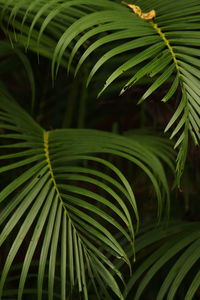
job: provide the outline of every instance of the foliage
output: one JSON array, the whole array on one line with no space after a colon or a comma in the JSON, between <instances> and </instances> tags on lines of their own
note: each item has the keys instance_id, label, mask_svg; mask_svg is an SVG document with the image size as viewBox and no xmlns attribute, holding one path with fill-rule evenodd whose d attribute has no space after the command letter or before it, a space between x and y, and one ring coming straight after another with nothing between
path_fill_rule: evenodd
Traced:
<instances>
[{"instance_id":1,"label":"foliage","mask_svg":"<svg viewBox=\"0 0 200 300\"><path fill-rule=\"evenodd\" d=\"M188 200L188 167L194 174L193 187L198 194L196 166L191 164L190 154L200 142L200 66L199 62L200 52L200 5L198 0L167 1L155 0L136 1L133 6L118 1L104 0L71 0L66 1L54 0L0 0L0 7L2 36L0 46L2 80L0 86L0 150L1 166L0 219L1 233L0 237L1 259L0 299L23 299L28 295L34 299L72 299L80 294L86 299L156 299L198 299L200 276L199 267L200 239L199 216L195 222L189 222L183 218L193 200L194 210L199 208L196 198ZM123 107L133 102L133 97L141 105L134 108L136 117L134 125L123 128L118 117L113 121L106 102L112 101L112 108L122 99L123 103L119 105L121 115ZM151 130L144 127L152 127L149 108L158 99L166 106L152 119L157 119L169 109L171 114ZM178 188L184 191L185 206L179 202L173 190ZM155 10L155 18L145 19L141 17L151 10ZM166 132L173 127L171 136L159 134L159 126ZM171 213L175 219L183 219L179 221L168 220ZM156 228L153 220L157 217L159 224ZM102 110L95 104L101 102ZM146 219L150 220L150 225L145 225ZM152 104L144 103L147 98ZM108 117L109 129L105 124Z\"/></svg>"}]
</instances>

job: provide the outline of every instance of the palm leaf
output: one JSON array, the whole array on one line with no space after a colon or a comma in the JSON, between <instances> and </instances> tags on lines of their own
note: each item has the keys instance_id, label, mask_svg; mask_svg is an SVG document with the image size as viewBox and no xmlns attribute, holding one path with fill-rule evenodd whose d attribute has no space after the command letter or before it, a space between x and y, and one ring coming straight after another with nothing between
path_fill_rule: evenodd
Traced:
<instances>
[{"instance_id":1,"label":"palm leaf","mask_svg":"<svg viewBox=\"0 0 200 300\"><path fill-rule=\"evenodd\" d=\"M158 199L158 212L160 216L165 209L165 205L169 206L169 192L164 170L160 161L153 151L135 139L133 140L113 134L94 130L77 130L73 129L45 131L22 109L15 102L1 84L0 106L1 130L1 160L6 163L0 169L2 175L14 171L14 177L9 183L5 183L0 195L0 202L4 205L1 213L0 224L4 227L0 236L0 244L5 243L11 234L15 234L12 245L5 260L0 283L1 298L4 292L4 285L19 250L27 238L29 241L26 250L19 280L18 299L22 299L30 267L37 248L40 247L38 274L38 299L42 299L44 276L48 265L48 298L53 299L55 291L55 278L60 271L61 281L61 294L63 299L72 292L66 288L66 282L69 281L72 289L77 283L80 294L82 291L86 300L88 296L87 285L88 276L92 276L97 285L105 284L122 300L122 296L115 275L122 279L121 274L115 267L112 262L103 252L106 251L131 266L127 255L116 238L112 234L111 230L119 231L133 247L134 243L135 230L133 222L138 223L139 219L136 201L130 184L118 168L108 161L107 155L118 156L135 164L144 171L152 182ZM57 263L62 258L60 270L58 272ZM68 270L71 278L66 278ZM100 245L104 251L99 251Z\"/></svg>"},{"instance_id":2,"label":"palm leaf","mask_svg":"<svg viewBox=\"0 0 200 300\"><path fill-rule=\"evenodd\" d=\"M150 227L140 233L136 239L136 258L138 257L140 263L135 267L135 271L133 275L129 280L126 290L124 294L125 298L129 299L129 295L134 295L132 299L143 299L145 290L151 283L154 278L156 278L157 282L160 281L160 285L156 284L156 289L152 294L154 298L159 300L166 299L177 299L179 290L179 288L183 288L184 294L181 294L183 299L192 299L200 286L198 278L199 274L199 263L200 253L199 249L200 245L200 238L199 223L173 222L171 221L166 228L166 224L156 228L152 228ZM128 251L130 255L132 251ZM183 286L187 286L186 290ZM168 265L172 266L169 269ZM188 278L188 273L190 274Z\"/></svg>"}]
</instances>

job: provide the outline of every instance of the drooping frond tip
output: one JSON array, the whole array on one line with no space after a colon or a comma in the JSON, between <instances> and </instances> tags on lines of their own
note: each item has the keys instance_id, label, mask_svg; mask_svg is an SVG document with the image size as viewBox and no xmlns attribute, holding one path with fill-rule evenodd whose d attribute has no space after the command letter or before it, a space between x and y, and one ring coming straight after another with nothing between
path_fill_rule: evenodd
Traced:
<instances>
[{"instance_id":1,"label":"drooping frond tip","mask_svg":"<svg viewBox=\"0 0 200 300\"><path fill-rule=\"evenodd\" d=\"M130 8L136 15L142 19L149 21L153 20L156 16L156 14L155 10L152 10L147 13L143 13L140 7L133 4L129 4L124 1L122 1L122 5L123 4Z\"/></svg>"}]
</instances>

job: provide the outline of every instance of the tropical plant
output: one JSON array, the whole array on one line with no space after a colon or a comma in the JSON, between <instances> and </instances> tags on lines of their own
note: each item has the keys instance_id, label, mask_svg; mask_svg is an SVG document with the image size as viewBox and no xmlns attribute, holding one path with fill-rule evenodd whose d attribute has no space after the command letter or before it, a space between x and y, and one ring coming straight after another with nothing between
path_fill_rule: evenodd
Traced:
<instances>
[{"instance_id":1,"label":"tropical plant","mask_svg":"<svg viewBox=\"0 0 200 300\"><path fill-rule=\"evenodd\" d=\"M200 291L200 228L198 195L199 189L198 157L195 146L200 142L200 17L200 4L198 0L165 1L159 0L138 0L133 3L107 0L64 0L0 0L1 28L0 55L0 70L2 77L0 84L0 157L1 161L0 224L0 265L0 299L77 299L81 297L85 299L198 299ZM126 105L134 121L129 125L120 118ZM152 114L151 109L158 98L164 103L158 114ZM119 102L119 113L113 116L114 109ZM141 106L132 105L135 98ZM150 100L152 105L145 103L146 98ZM161 131L165 126L165 136ZM167 132L172 128L170 137Z\"/></svg>"}]
</instances>

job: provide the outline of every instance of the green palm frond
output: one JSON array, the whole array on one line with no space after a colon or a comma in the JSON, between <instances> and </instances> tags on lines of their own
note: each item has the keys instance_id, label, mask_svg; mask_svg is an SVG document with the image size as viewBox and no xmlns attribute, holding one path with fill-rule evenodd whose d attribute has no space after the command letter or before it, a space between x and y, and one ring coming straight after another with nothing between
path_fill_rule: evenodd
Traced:
<instances>
[{"instance_id":1,"label":"green palm frond","mask_svg":"<svg viewBox=\"0 0 200 300\"><path fill-rule=\"evenodd\" d=\"M199 131L200 127L199 114L200 107L199 98L200 74L199 69L200 23L198 15L200 11L200 5L198 0L185 0L177 2L171 0L166 2L160 1L137 1L133 4L139 5L144 12L154 9L157 13L154 20L148 21L141 19L128 8L121 4L106 0L95 2L91 0L84 1L78 0L62 2L57 0L45 1L31 1L13 0L5 2L1 0L0 4L5 32L28 48L52 59L52 72L53 77L57 74L60 64L68 66L68 70L73 70L72 63L76 59L75 74L82 65L93 53L97 53L101 49L97 62L92 63L93 66L88 78L88 84L99 69L116 56L132 51L132 57L120 64L107 79L100 94L116 80L128 71L128 80L121 92L122 93L143 78L150 76L152 82L139 101L140 103L149 97L155 91L159 89L167 82L172 79L171 87L161 100L165 102L172 98L176 92L180 90L182 95L179 105L168 125L166 131L172 126L174 127L171 137L177 136L175 147L179 148L177 163L178 183L182 174L186 158L188 146L189 131L197 145L200 139ZM12 26L15 31L12 35Z\"/></svg>"},{"instance_id":2,"label":"green palm frond","mask_svg":"<svg viewBox=\"0 0 200 300\"><path fill-rule=\"evenodd\" d=\"M7 178L0 194L0 202L2 206L0 218L0 223L3 228L0 237L0 245L6 242L10 235L14 234L13 243L6 257L0 280L0 292L2 297L5 283L14 260L21 247L28 242L25 253L19 281L18 299L22 299L29 270L37 248L40 248L38 272L38 299L42 299L44 276L48 264L48 291L49 299L53 299L56 274L61 277L61 298L65 299L71 291L66 289L66 281L69 280L72 290L74 285L78 286L79 292L83 292L85 299L88 299L87 282L89 276L95 284L109 287L119 298L123 299L115 276L122 279L121 274L115 267L112 262L104 253L105 251L126 263L131 267L129 259L118 241L112 234L112 230L120 232L133 247L135 232L139 218L134 194L129 183L120 170L108 161L107 155L117 156L130 161L143 170L152 182L158 201L158 211L159 217L165 208L169 209L169 192L164 170L160 161L151 149L151 146L146 148L137 138L133 140L110 133L92 130L76 129L44 131L15 101L1 84L0 93L0 118L1 136L0 157L3 164L0 169L0 173ZM58 272L57 264L60 260L60 267Z\"/></svg>"},{"instance_id":3,"label":"green palm frond","mask_svg":"<svg viewBox=\"0 0 200 300\"><path fill-rule=\"evenodd\" d=\"M170 222L166 228L166 224L156 228L148 228L143 232L140 233L136 239L136 258L138 257L140 263L135 268L134 274L129 280L125 294L124 292L125 299L142 299L144 298L144 292L148 293L148 288L152 283L154 279L157 280L156 290L153 291L155 299L160 300L166 299L169 300L177 299L179 292L181 292L181 298L187 300L197 299L194 297L200 287L199 274L200 244L200 223L191 223L183 222L179 223L175 222ZM131 249L128 254L131 254Z\"/></svg>"}]
</instances>

